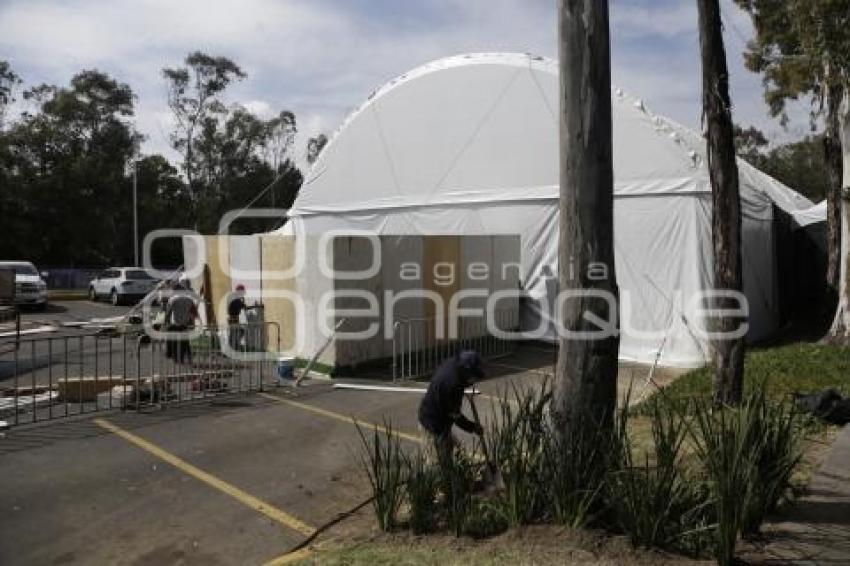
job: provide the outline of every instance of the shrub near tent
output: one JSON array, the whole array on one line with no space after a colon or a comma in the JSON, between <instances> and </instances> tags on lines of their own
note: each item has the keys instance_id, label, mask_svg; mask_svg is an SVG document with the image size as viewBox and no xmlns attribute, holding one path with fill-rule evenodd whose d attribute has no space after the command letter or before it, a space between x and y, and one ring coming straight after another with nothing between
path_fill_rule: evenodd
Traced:
<instances>
[{"instance_id":1,"label":"shrub near tent","mask_svg":"<svg viewBox=\"0 0 850 566\"><path fill-rule=\"evenodd\" d=\"M615 433L565 446L548 421L548 391L505 390L493 408L494 418L486 425L484 438L504 475L505 491L492 494L472 490L486 463L477 445L471 454L459 449L451 465L439 465L420 451L406 456L390 424L370 436L361 432L363 465L375 497L374 509L380 529L391 531L408 525L415 534L447 530L458 536L492 536L513 525L548 523L601 528L628 536L634 546L659 548L699 557L713 555L720 563L730 563L739 538L757 533L766 516L788 497L794 472L800 464L804 422L786 403L771 401L759 390L748 394L739 408L716 408L708 402L671 400L660 394L646 402L639 412L625 407L618 412ZM641 443L640 429L634 418L649 422L649 440Z\"/></svg>"}]
</instances>

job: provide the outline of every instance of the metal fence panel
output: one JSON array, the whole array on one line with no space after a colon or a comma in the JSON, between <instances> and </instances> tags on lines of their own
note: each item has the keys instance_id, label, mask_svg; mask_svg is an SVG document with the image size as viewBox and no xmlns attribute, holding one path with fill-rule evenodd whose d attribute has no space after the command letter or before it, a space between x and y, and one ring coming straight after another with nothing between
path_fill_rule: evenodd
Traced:
<instances>
[{"instance_id":1,"label":"metal fence panel","mask_svg":"<svg viewBox=\"0 0 850 566\"><path fill-rule=\"evenodd\" d=\"M443 360L464 350L471 349L478 351L485 359L498 357L510 354L515 348L515 342L496 335L490 331L487 319L483 316L459 318L455 332L447 327L445 321L434 317L401 319L396 321L393 328L393 381L422 377L431 374ZM517 331L518 326L518 313L514 310L497 310L490 326L503 332Z\"/></svg>"},{"instance_id":2,"label":"metal fence panel","mask_svg":"<svg viewBox=\"0 0 850 566\"><path fill-rule=\"evenodd\" d=\"M21 340L0 342L0 418L10 426L115 409L141 410L152 407L162 407L219 396L259 391L272 382L276 356L266 350L279 348L279 331L272 325L239 325L230 328L207 327L195 329L195 337L185 340L164 337L153 339L143 333L81 334L27 338ZM223 341L234 349L233 355L226 355Z\"/></svg>"}]
</instances>

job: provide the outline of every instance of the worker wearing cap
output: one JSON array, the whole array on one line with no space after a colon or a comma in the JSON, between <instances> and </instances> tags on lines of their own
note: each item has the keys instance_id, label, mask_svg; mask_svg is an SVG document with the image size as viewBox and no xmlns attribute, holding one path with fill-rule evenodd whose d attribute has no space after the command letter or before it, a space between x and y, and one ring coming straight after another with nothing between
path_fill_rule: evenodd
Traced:
<instances>
[{"instance_id":1,"label":"worker wearing cap","mask_svg":"<svg viewBox=\"0 0 850 566\"><path fill-rule=\"evenodd\" d=\"M446 457L451 458L454 445L451 428L455 425L468 433L482 435L483 431L481 425L466 418L461 412L464 393L465 389L484 376L480 355L471 349L460 353L446 360L438 367L420 404L418 414L420 424L429 434L436 450L438 458L442 461Z\"/></svg>"},{"instance_id":2,"label":"worker wearing cap","mask_svg":"<svg viewBox=\"0 0 850 566\"><path fill-rule=\"evenodd\" d=\"M240 314L247 309L245 301L245 286L242 284L237 284L227 303L227 314L229 345L232 350L239 350L240 342L243 335L243 330L240 326Z\"/></svg>"}]
</instances>

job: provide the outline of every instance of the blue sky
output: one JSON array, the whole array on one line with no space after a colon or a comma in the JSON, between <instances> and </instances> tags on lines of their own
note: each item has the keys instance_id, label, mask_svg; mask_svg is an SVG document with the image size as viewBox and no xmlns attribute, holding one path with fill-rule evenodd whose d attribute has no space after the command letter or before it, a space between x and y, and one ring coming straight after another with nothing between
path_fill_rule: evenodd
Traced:
<instances>
[{"instance_id":1,"label":"blue sky","mask_svg":"<svg viewBox=\"0 0 850 566\"><path fill-rule=\"evenodd\" d=\"M168 135L171 125L160 68L178 65L188 52L197 49L233 58L249 75L226 95L228 103L239 103L265 116L285 108L296 113L303 139L318 132L331 132L344 116L383 82L429 60L464 52L517 51L554 56L556 51L555 0L61 0L0 0L0 58L9 60L28 85L46 82L63 85L81 68L98 68L131 85L137 95L137 126L147 137L143 151L168 153ZM650 108L694 128L700 127L700 76L695 0L611 0L613 83L644 99ZM790 128L786 131L766 113L760 78L744 69L741 52L752 31L749 19L728 0L722 0L736 121L761 127L773 140L785 140L805 134L808 128L806 104L792 104Z\"/></svg>"}]
</instances>

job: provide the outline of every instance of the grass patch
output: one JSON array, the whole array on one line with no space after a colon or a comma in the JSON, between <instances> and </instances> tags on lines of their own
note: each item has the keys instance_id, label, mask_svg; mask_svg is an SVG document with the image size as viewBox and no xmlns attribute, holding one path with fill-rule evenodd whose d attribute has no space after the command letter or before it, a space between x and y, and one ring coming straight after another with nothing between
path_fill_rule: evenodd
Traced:
<instances>
[{"instance_id":1,"label":"grass patch","mask_svg":"<svg viewBox=\"0 0 850 566\"><path fill-rule=\"evenodd\" d=\"M334 366L315 361L310 369L312 371L326 375L331 375L334 369ZM306 368L309 363L310 359L301 358L299 357L294 360L293 364L295 369L299 369L302 370Z\"/></svg>"},{"instance_id":2,"label":"grass patch","mask_svg":"<svg viewBox=\"0 0 850 566\"><path fill-rule=\"evenodd\" d=\"M780 400L788 398L792 393L799 392L809 393L834 388L846 396L850 394L850 347L805 343L796 343L773 348L747 350L744 371L744 395L751 393L755 387L762 388L769 399ZM664 392L670 399L681 400L700 398L711 398L712 390L713 368L705 367L687 373L665 388ZM639 413L648 406L645 401L637 407Z\"/></svg>"}]
</instances>

